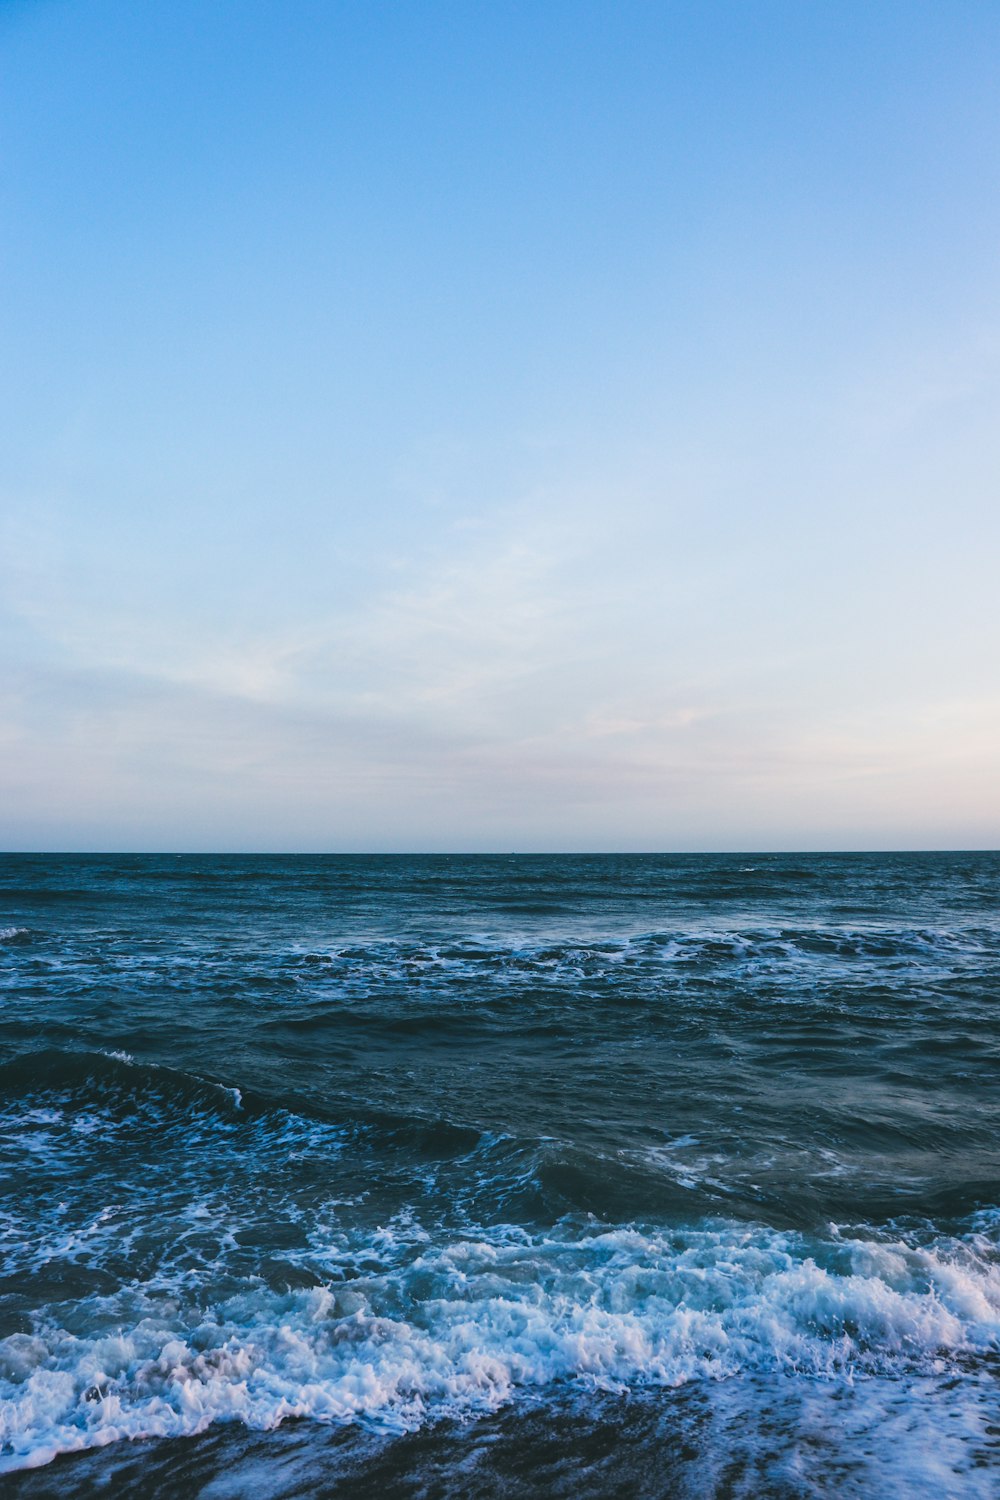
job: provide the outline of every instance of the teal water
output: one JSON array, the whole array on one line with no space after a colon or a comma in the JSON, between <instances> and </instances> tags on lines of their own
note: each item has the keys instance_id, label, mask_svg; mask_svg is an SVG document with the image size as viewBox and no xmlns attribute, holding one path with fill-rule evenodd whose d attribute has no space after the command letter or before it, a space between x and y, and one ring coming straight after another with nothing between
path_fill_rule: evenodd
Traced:
<instances>
[{"instance_id":1,"label":"teal water","mask_svg":"<svg viewBox=\"0 0 1000 1500\"><path fill-rule=\"evenodd\" d=\"M1000 855L342 857L6 856L0 861L0 1462L12 1493L343 1494L532 1494L555 1494L994 1495L1000 1458Z\"/></svg>"}]
</instances>

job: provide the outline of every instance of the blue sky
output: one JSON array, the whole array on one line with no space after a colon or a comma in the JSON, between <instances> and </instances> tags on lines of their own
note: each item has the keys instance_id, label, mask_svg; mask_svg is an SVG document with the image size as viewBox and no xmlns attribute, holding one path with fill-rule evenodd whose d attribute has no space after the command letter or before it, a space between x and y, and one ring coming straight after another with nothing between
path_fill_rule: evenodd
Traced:
<instances>
[{"instance_id":1,"label":"blue sky","mask_svg":"<svg viewBox=\"0 0 1000 1500\"><path fill-rule=\"evenodd\" d=\"M0 846L9 848L470 849L989 847L1000 845L1000 191L1000 11L991 3L586 3L493 4L10 0L0 8L0 308L3 343L0 454Z\"/></svg>"}]
</instances>

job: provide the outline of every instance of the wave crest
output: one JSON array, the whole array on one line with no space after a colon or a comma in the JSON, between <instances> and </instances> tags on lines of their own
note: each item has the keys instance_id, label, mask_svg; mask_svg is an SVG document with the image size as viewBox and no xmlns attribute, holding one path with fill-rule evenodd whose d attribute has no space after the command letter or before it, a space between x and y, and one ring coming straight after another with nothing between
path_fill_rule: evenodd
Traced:
<instances>
[{"instance_id":1,"label":"wave crest","mask_svg":"<svg viewBox=\"0 0 1000 1500\"><path fill-rule=\"evenodd\" d=\"M435 1244L411 1224L385 1230L378 1244L332 1247L325 1284L282 1294L249 1281L232 1294L207 1303L190 1284L145 1285L90 1299L63 1314L56 1305L38 1313L33 1330L0 1342L0 1469L43 1463L56 1454L128 1437L195 1434L216 1421L237 1419L254 1428L269 1428L294 1415L403 1431L436 1417L492 1411L519 1394L559 1384L622 1391L767 1370L848 1381L868 1375L926 1372L1000 1350L1000 1265L995 1238L978 1227L962 1238L925 1243L832 1238L822 1244L758 1227L725 1225L657 1236L626 1227L587 1234L530 1235L511 1226L488 1237Z\"/></svg>"}]
</instances>

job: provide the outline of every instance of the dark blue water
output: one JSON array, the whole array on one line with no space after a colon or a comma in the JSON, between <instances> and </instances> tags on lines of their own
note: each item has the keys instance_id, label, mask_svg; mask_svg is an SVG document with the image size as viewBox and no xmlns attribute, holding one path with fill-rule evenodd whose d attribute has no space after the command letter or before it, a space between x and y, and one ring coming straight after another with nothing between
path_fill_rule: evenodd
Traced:
<instances>
[{"instance_id":1,"label":"dark blue water","mask_svg":"<svg viewBox=\"0 0 1000 1500\"><path fill-rule=\"evenodd\" d=\"M657 857L2 857L0 865L0 1469L15 1494L337 1495L996 1495L1000 1423L1000 855Z\"/></svg>"}]
</instances>

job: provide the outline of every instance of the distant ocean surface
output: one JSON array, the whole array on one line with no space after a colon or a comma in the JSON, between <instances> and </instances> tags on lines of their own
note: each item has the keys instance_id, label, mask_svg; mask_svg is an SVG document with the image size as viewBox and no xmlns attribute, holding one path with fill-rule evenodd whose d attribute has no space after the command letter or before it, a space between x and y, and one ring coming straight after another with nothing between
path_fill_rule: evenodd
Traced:
<instances>
[{"instance_id":1,"label":"distant ocean surface","mask_svg":"<svg viewBox=\"0 0 1000 1500\"><path fill-rule=\"evenodd\" d=\"M0 856L0 1489L13 1496L680 1496L995 1497L1000 1491L1000 854L939 855L344 857Z\"/></svg>"}]
</instances>

